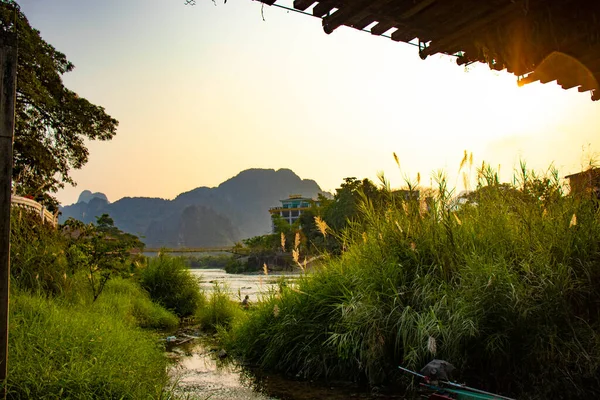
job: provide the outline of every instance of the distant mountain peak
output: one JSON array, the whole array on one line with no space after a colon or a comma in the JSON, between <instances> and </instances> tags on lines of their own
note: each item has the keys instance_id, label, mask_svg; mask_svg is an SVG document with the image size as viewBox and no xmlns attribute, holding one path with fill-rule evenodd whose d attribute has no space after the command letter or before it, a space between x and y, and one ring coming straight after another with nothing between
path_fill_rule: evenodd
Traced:
<instances>
[{"instance_id":1,"label":"distant mountain peak","mask_svg":"<svg viewBox=\"0 0 600 400\"><path fill-rule=\"evenodd\" d=\"M89 190L86 190L82 191L78 199L77 203L89 203L92 199L97 198L106 201L108 204L109 202L107 197L104 193L98 192L93 193Z\"/></svg>"}]
</instances>

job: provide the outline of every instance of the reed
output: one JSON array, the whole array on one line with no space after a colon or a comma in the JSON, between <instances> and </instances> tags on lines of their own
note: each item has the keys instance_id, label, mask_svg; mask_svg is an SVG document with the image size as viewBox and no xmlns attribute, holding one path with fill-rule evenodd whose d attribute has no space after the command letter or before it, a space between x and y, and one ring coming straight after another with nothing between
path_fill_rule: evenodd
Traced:
<instances>
[{"instance_id":1,"label":"reed","mask_svg":"<svg viewBox=\"0 0 600 400\"><path fill-rule=\"evenodd\" d=\"M534 398L560 394L560 398L578 398L600 394L600 230L597 200L566 195L555 170L540 174L533 173L523 164L511 184L500 184L497 171L484 164L477 172L477 189L460 202L453 198L444 173L436 175L437 188L429 199L397 198L390 191L386 207L377 207L365 199L360 207L361 217L340 234L348 244L347 249L339 258L331 258L319 271L299 277L294 286L283 285L258 305L242 323L234 324L225 340L231 351L264 367L308 377L351 378L377 384L396 380L396 364L418 369L434 357L449 360L463 372L458 378L491 390ZM472 164L472 157L465 155L464 165Z\"/></svg>"}]
</instances>

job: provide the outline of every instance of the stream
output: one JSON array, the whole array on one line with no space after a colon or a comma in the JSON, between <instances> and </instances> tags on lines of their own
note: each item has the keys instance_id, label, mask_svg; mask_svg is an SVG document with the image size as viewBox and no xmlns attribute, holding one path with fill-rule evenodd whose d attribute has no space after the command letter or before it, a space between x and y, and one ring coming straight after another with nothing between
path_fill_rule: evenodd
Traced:
<instances>
[{"instance_id":1,"label":"stream","mask_svg":"<svg viewBox=\"0 0 600 400\"><path fill-rule=\"evenodd\" d=\"M398 395L371 393L368 389L362 388L347 382L319 382L298 380L278 374L265 374L260 371L242 367L228 357L219 358L219 348L211 346L209 341L199 339L194 342L174 347L168 354L176 361L170 371L171 379L175 386L175 393L185 399L238 400L333 400L355 399L400 400L406 397Z\"/></svg>"},{"instance_id":2,"label":"stream","mask_svg":"<svg viewBox=\"0 0 600 400\"><path fill-rule=\"evenodd\" d=\"M375 393L347 382L315 382L295 379L278 374L267 374L259 370L243 367L222 352L209 336L204 336L194 330L185 334L189 337L202 336L178 346L169 346L167 355L175 361L170 371L175 393L185 399L218 400L310 400L377 399L381 400L404 399L404 396ZM238 300L248 294L250 301L256 301L271 288L275 287L277 279L282 276L291 279L297 278L297 273L281 273L268 275L250 274L227 274L223 269L191 269L192 273L201 278L201 287L208 293L212 290L214 282L225 283L233 299Z\"/></svg>"}]
</instances>

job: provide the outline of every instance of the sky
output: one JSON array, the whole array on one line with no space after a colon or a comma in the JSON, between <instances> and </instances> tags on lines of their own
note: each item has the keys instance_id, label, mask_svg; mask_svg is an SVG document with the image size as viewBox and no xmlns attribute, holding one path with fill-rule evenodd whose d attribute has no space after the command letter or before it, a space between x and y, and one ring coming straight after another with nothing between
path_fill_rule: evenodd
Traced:
<instances>
[{"instance_id":1,"label":"sky","mask_svg":"<svg viewBox=\"0 0 600 400\"><path fill-rule=\"evenodd\" d=\"M64 76L64 85L101 107L120 122L116 137L109 142L89 142L89 163L71 174L79 185L61 190L56 196L64 205L74 203L82 190L105 192L110 201L137 196L170 198L200 186L213 187L249 168L290 168L302 178L315 179L323 190L334 191L347 176L376 180L377 173L383 172L394 188L419 175L426 186L435 172L444 169L458 191L464 189L457 173L464 151L472 152L476 166L483 161L500 169L502 178L507 181L522 158L532 169L543 171L553 164L564 175L580 171L600 150L600 102L591 102L589 93L561 89L555 82L517 87L516 76L491 70L483 64L459 67L451 56L435 55L421 61L417 48L342 26L330 35L323 33L320 20L248 0L213 1L197 0L195 6L185 5L185 0L19 0L22 10L44 39L74 62L76 69ZM398 154L400 169L394 160L393 153Z\"/></svg>"}]
</instances>

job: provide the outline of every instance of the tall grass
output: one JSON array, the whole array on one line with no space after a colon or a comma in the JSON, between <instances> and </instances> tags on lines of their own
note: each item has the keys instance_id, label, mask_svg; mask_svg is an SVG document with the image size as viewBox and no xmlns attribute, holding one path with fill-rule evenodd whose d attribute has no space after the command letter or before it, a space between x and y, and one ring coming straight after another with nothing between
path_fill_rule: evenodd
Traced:
<instances>
[{"instance_id":1,"label":"tall grass","mask_svg":"<svg viewBox=\"0 0 600 400\"><path fill-rule=\"evenodd\" d=\"M35 215L21 210L13 210L11 218L11 296L9 344L8 399L54 399L59 398L82 399L112 398L117 399L154 399L170 397L165 387L168 383L166 358L157 333L145 329L174 329L179 323L178 317L152 301L149 295L135 280L114 276L107 284L103 293L94 301L85 265L76 262L89 256L86 246L69 245L61 232L43 225Z\"/></svg>"},{"instance_id":2,"label":"tall grass","mask_svg":"<svg viewBox=\"0 0 600 400\"><path fill-rule=\"evenodd\" d=\"M233 321L238 321L244 318L244 313L239 304L232 300L227 287L220 283L215 282L206 302L203 306L198 309L195 316L197 321L205 331L215 331L219 329L227 329Z\"/></svg>"},{"instance_id":3,"label":"tall grass","mask_svg":"<svg viewBox=\"0 0 600 400\"><path fill-rule=\"evenodd\" d=\"M176 315L168 311L157 303L152 302L148 293L144 290L134 281L119 278L109 281L103 293L97 302L99 305L93 304L92 307L99 308L104 312L118 316L122 319L134 326L151 329L166 330L174 330L179 324L179 320Z\"/></svg>"},{"instance_id":4,"label":"tall grass","mask_svg":"<svg viewBox=\"0 0 600 400\"><path fill-rule=\"evenodd\" d=\"M126 310L119 304L119 310L115 310L116 302L124 299L124 295L113 297L118 289L113 285L113 294L105 293L100 297L104 302L97 302L92 306L76 305L55 299L49 299L38 295L19 292L13 293L11 301L9 348L8 399L54 399L58 398L89 399L107 398L122 399L160 398L168 381L166 373L167 362L156 336L133 325L127 320L131 313L140 316L137 310Z\"/></svg>"},{"instance_id":5,"label":"tall grass","mask_svg":"<svg viewBox=\"0 0 600 400\"><path fill-rule=\"evenodd\" d=\"M467 198L465 204L458 206L450 196L443 175L438 178L439 189L430 199L408 200L390 194L387 208L377 208L365 198L361 207L362 218L342 233L349 249L338 259L333 259L321 270L298 279L295 286L284 286L255 309L247 320L234 326L225 340L229 348L245 359L263 366L309 377L341 377L367 380L373 384L396 379L396 364L418 369L434 357L448 360L464 372L459 378L488 389L524 395L529 398L560 395L561 399L600 395L600 225L597 200L564 195L557 173L537 176L523 167L512 184L500 184L496 173L487 167L479 171L478 190Z\"/></svg>"},{"instance_id":6,"label":"tall grass","mask_svg":"<svg viewBox=\"0 0 600 400\"><path fill-rule=\"evenodd\" d=\"M149 260L147 267L142 270L140 280L142 287L148 291L152 299L181 317L185 317L193 315L199 307L203 305L205 301L204 295L200 289L198 280L192 275L185 259L181 257L174 257L163 254Z\"/></svg>"},{"instance_id":7,"label":"tall grass","mask_svg":"<svg viewBox=\"0 0 600 400\"><path fill-rule=\"evenodd\" d=\"M41 290L47 293L57 294L63 292L66 275L71 273L65 252L65 240L63 236L48 224L43 224L36 213L24 209L14 208L11 211L11 246L10 250L11 262L11 284L29 290Z\"/></svg>"}]
</instances>

